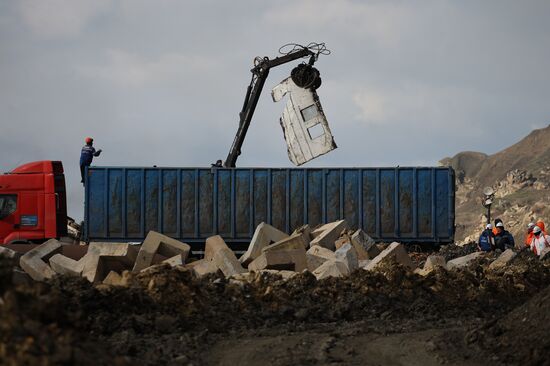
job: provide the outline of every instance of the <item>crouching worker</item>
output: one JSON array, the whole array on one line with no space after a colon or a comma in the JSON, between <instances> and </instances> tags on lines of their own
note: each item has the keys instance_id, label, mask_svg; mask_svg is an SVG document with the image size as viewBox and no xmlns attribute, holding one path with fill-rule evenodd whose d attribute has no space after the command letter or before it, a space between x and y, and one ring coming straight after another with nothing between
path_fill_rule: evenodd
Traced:
<instances>
[{"instance_id":1,"label":"crouching worker","mask_svg":"<svg viewBox=\"0 0 550 366\"><path fill-rule=\"evenodd\" d=\"M543 250L546 248L550 248L550 236L546 235L542 229L538 226L534 226L533 231L533 238L530 245L531 250L537 255L541 255Z\"/></svg>"},{"instance_id":2,"label":"crouching worker","mask_svg":"<svg viewBox=\"0 0 550 366\"><path fill-rule=\"evenodd\" d=\"M478 250L483 251L487 252L493 250L495 246L495 243L493 234L492 230L492 226L490 223L486 225L486 228L482 233L479 238L478 243Z\"/></svg>"},{"instance_id":3,"label":"crouching worker","mask_svg":"<svg viewBox=\"0 0 550 366\"><path fill-rule=\"evenodd\" d=\"M527 231L524 242L525 247L529 248L532 241L534 235L533 232L535 225L534 223L529 223L527 226Z\"/></svg>"},{"instance_id":4,"label":"crouching worker","mask_svg":"<svg viewBox=\"0 0 550 366\"><path fill-rule=\"evenodd\" d=\"M497 233L495 236L495 247L500 250L504 251L508 249L513 249L515 246L515 242L513 237L511 233L504 229L504 226L502 220L496 224Z\"/></svg>"}]
</instances>

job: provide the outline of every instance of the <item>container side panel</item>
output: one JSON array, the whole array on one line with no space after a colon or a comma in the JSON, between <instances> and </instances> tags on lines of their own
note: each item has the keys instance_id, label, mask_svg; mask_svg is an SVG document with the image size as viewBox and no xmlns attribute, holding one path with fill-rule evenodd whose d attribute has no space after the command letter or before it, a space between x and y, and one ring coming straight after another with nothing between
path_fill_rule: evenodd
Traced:
<instances>
[{"instance_id":1,"label":"container side panel","mask_svg":"<svg viewBox=\"0 0 550 366\"><path fill-rule=\"evenodd\" d=\"M438 169L436 171L436 233L438 237L450 237L449 224L449 178L449 174L448 170Z\"/></svg>"},{"instance_id":2,"label":"container side panel","mask_svg":"<svg viewBox=\"0 0 550 366\"><path fill-rule=\"evenodd\" d=\"M290 230L291 232L304 224L304 170L297 169L290 171Z\"/></svg>"},{"instance_id":3,"label":"container side panel","mask_svg":"<svg viewBox=\"0 0 550 366\"><path fill-rule=\"evenodd\" d=\"M267 170L254 170L254 182L253 186L254 196L253 201L254 215L254 219L253 226L254 228L262 222L267 222Z\"/></svg>"},{"instance_id":4,"label":"container side panel","mask_svg":"<svg viewBox=\"0 0 550 366\"><path fill-rule=\"evenodd\" d=\"M210 169L199 170L199 237L205 237L213 235L213 175Z\"/></svg>"},{"instance_id":5,"label":"container side panel","mask_svg":"<svg viewBox=\"0 0 550 366\"><path fill-rule=\"evenodd\" d=\"M141 200L142 188L142 171L136 169L130 170L130 169L126 171L126 215L127 235L131 238L137 238L141 237L141 222L142 214L141 209L142 198Z\"/></svg>"},{"instance_id":6,"label":"container side panel","mask_svg":"<svg viewBox=\"0 0 550 366\"><path fill-rule=\"evenodd\" d=\"M355 169L344 170L344 217L351 228L355 229L359 228L359 191L358 187L359 183L359 176L360 172Z\"/></svg>"},{"instance_id":7,"label":"container side panel","mask_svg":"<svg viewBox=\"0 0 550 366\"><path fill-rule=\"evenodd\" d=\"M152 230L155 231L159 231L158 223L159 211L159 176L160 170L146 170L145 175L145 234Z\"/></svg>"},{"instance_id":8,"label":"container side panel","mask_svg":"<svg viewBox=\"0 0 550 366\"><path fill-rule=\"evenodd\" d=\"M181 175L181 185L182 183L181 192L181 219L182 235L185 237L195 237L195 228L196 224L195 220L196 202L196 198L195 194L196 190L196 177L195 170L182 170Z\"/></svg>"},{"instance_id":9,"label":"container side panel","mask_svg":"<svg viewBox=\"0 0 550 366\"><path fill-rule=\"evenodd\" d=\"M376 183L376 170L363 170L363 185L362 189L363 209L363 230L371 236L376 237L376 222L377 218L376 205L377 190Z\"/></svg>"},{"instance_id":10,"label":"container side panel","mask_svg":"<svg viewBox=\"0 0 550 366\"><path fill-rule=\"evenodd\" d=\"M272 205L271 220L271 224L278 229L282 231L286 231L286 170L272 170L271 195Z\"/></svg>"},{"instance_id":11,"label":"container side panel","mask_svg":"<svg viewBox=\"0 0 550 366\"><path fill-rule=\"evenodd\" d=\"M178 203L177 198L177 188L178 182L177 177L178 173L177 170L163 170L162 189L162 230L165 235L175 237L179 236L177 228L177 207Z\"/></svg>"},{"instance_id":12,"label":"container side panel","mask_svg":"<svg viewBox=\"0 0 550 366\"><path fill-rule=\"evenodd\" d=\"M235 214L236 236L241 238L249 236L250 226L250 186L250 181L251 177L250 170L235 170L235 177L236 207Z\"/></svg>"},{"instance_id":13,"label":"container side panel","mask_svg":"<svg viewBox=\"0 0 550 366\"><path fill-rule=\"evenodd\" d=\"M111 169L109 172L108 195L108 219L109 237L123 237L122 218L123 213L122 200L123 189L122 184L122 169Z\"/></svg>"},{"instance_id":14,"label":"container side panel","mask_svg":"<svg viewBox=\"0 0 550 366\"><path fill-rule=\"evenodd\" d=\"M399 173L399 221L400 235L411 237L414 235L413 230L413 169L400 169L398 175Z\"/></svg>"},{"instance_id":15,"label":"container side panel","mask_svg":"<svg viewBox=\"0 0 550 366\"><path fill-rule=\"evenodd\" d=\"M218 233L223 236L227 237L231 235L231 172L228 170L223 170L219 169L218 172L218 219L217 223L218 227Z\"/></svg>"},{"instance_id":16,"label":"container side panel","mask_svg":"<svg viewBox=\"0 0 550 366\"><path fill-rule=\"evenodd\" d=\"M431 205L432 197L431 170L427 169L420 169L417 171L418 177L417 187L418 201L418 232L420 237L432 237L432 203Z\"/></svg>"},{"instance_id":17,"label":"container side panel","mask_svg":"<svg viewBox=\"0 0 550 366\"><path fill-rule=\"evenodd\" d=\"M327 222L331 222L339 220L341 215L340 214L340 169L331 169L326 176L326 211Z\"/></svg>"},{"instance_id":18,"label":"container side panel","mask_svg":"<svg viewBox=\"0 0 550 366\"><path fill-rule=\"evenodd\" d=\"M307 190L308 198L308 211L307 215L309 219L307 223L313 228L323 223L323 195L322 197L323 189L323 170L319 169L320 170L310 170L308 174Z\"/></svg>"},{"instance_id":19,"label":"container side panel","mask_svg":"<svg viewBox=\"0 0 550 366\"><path fill-rule=\"evenodd\" d=\"M107 213L105 210L106 206L105 197L105 191L107 188L105 184L105 175L107 174L107 170L103 169L95 169L89 173L88 180L89 198L88 207L88 217L89 237L105 237L106 232L105 221L105 216Z\"/></svg>"},{"instance_id":20,"label":"container side panel","mask_svg":"<svg viewBox=\"0 0 550 366\"><path fill-rule=\"evenodd\" d=\"M380 172L380 207L381 233L382 237L395 237L395 169L381 169Z\"/></svg>"}]
</instances>

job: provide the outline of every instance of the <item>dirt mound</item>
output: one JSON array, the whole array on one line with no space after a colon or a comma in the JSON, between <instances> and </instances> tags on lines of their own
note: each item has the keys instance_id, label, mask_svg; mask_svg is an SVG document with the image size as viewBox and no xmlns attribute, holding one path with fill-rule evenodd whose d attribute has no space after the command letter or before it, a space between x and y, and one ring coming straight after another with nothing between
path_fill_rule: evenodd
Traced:
<instances>
[{"instance_id":1,"label":"dirt mound","mask_svg":"<svg viewBox=\"0 0 550 366\"><path fill-rule=\"evenodd\" d=\"M496 192L491 214L493 219L499 217L504 220L507 230L513 234L517 241L522 240L528 223L535 222L539 219L547 220L550 215L550 178L549 174L550 166L550 126L534 131L517 143L495 154L489 156L482 153L470 152L460 152L453 157L441 160L440 164L453 167L456 172L457 181L456 200L456 221L457 227L454 239L460 242L466 242L477 239L484 227L487 211L482 205L484 187L491 186Z\"/></svg>"},{"instance_id":2,"label":"dirt mound","mask_svg":"<svg viewBox=\"0 0 550 366\"><path fill-rule=\"evenodd\" d=\"M359 270L346 278L334 278L318 281L309 273L303 273L283 282L279 276L259 273L249 282L213 277L197 279L190 272L177 267L159 266L145 272L130 276L129 287L93 286L83 279L59 277L48 283L33 283L28 286L12 286L4 275L0 280L8 284L3 290L0 311L0 357L12 364L57 364L61 363L108 364L208 363L214 355L203 352L219 340L234 339L235 335L251 338L258 329L278 329L279 334L300 329L304 335L323 324L333 324L332 328L346 329L367 321L369 331L379 334L457 327L458 337L467 325L497 319L524 302L550 282L550 269L530 253L523 252L504 273L490 272L482 260L470 270L447 272L441 268L423 278L392 263L376 273ZM435 347L433 351L446 360L457 359L444 347ZM267 361L279 352L275 349L264 356Z\"/></svg>"},{"instance_id":3,"label":"dirt mound","mask_svg":"<svg viewBox=\"0 0 550 366\"><path fill-rule=\"evenodd\" d=\"M494 354L493 358L497 358L507 364L538 365L550 365L548 354L550 347L550 284L525 304L519 307L506 316L495 322L490 323L473 333L472 339L479 340L482 346Z\"/></svg>"},{"instance_id":4,"label":"dirt mound","mask_svg":"<svg viewBox=\"0 0 550 366\"><path fill-rule=\"evenodd\" d=\"M457 154L451 158L446 158L440 161L441 165L451 166L456 170L464 173L466 177L477 180L482 185L492 185L496 182L505 178L508 172L515 169L526 169L530 170L546 166L550 158L550 125L545 128L534 130L527 136L517 143L493 155L488 155L478 152L462 152Z\"/></svg>"}]
</instances>

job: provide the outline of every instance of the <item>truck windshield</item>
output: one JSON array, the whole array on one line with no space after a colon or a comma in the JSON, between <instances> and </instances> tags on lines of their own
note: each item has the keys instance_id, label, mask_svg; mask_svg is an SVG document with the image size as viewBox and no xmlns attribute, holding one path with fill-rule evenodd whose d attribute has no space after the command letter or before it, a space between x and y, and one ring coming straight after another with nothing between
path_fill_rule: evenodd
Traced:
<instances>
[{"instance_id":1,"label":"truck windshield","mask_svg":"<svg viewBox=\"0 0 550 366\"><path fill-rule=\"evenodd\" d=\"M17 208L17 195L0 195L0 219L3 219L7 217L15 212Z\"/></svg>"}]
</instances>

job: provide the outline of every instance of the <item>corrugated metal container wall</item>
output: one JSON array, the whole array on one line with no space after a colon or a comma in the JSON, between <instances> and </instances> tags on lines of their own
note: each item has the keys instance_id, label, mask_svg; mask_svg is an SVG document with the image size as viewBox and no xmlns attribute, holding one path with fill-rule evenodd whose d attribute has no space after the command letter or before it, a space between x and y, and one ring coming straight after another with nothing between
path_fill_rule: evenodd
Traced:
<instances>
[{"instance_id":1,"label":"corrugated metal container wall","mask_svg":"<svg viewBox=\"0 0 550 366\"><path fill-rule=\"evenodd\" d=\"M454 237L454 209L455 187L454 171L450 168L295 168L288 169L246 168L158 168L90 167L87 176L85 204L85 236L87 240L122 241L141 241L150 229L192 244L197 250L208 236L219 234L236 249L242 249L248 245L256 226L264 221L288 233L307 222L312 226L345 218L352 228L361 228L375 239L388 242L396 240L404 243L425 242L445 243L452 242Z\"/></svg>"}]
</instances>

